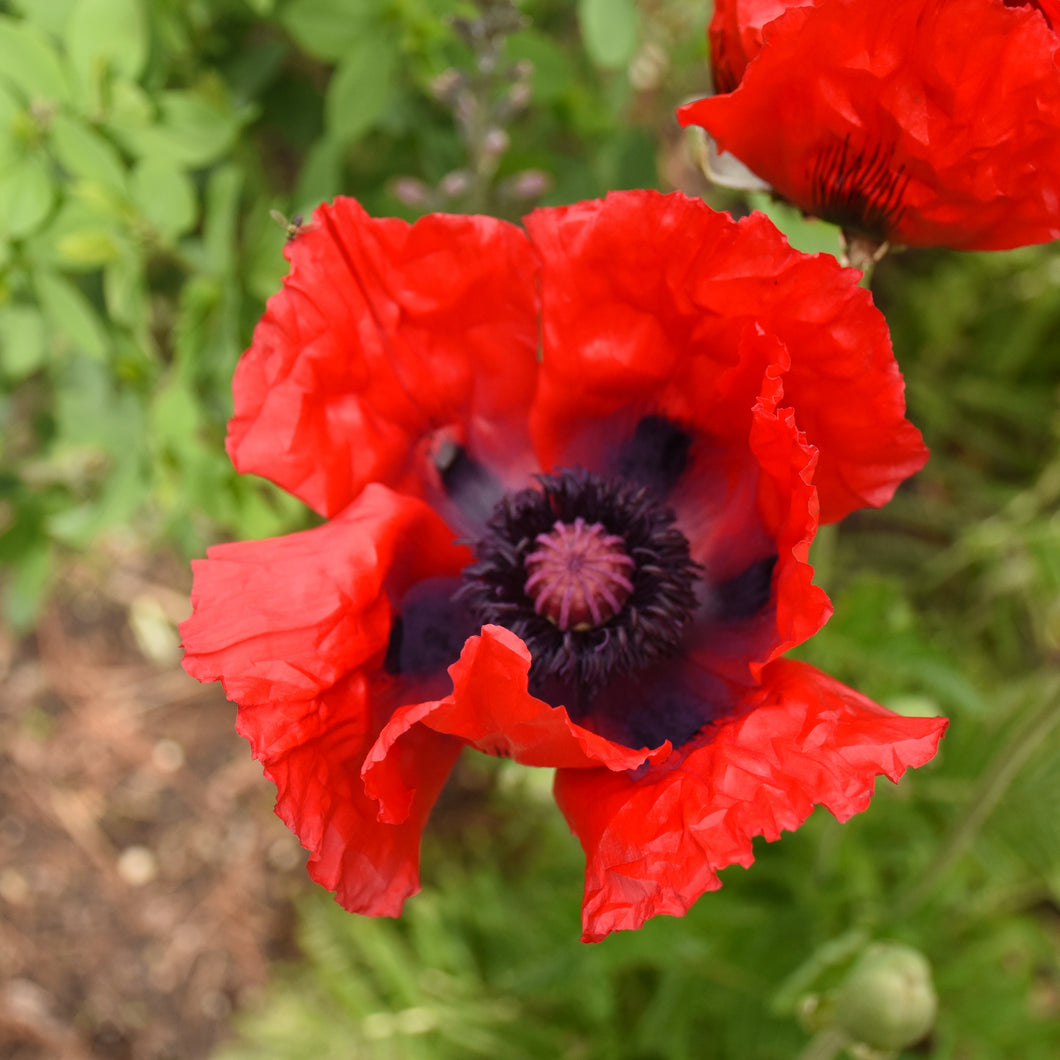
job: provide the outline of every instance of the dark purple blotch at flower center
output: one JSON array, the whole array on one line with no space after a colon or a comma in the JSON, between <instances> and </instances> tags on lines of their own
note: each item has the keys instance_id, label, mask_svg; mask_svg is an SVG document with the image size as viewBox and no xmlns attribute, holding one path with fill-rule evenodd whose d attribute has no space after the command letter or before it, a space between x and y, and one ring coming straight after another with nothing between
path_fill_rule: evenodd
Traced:
<instances>
[{"instance_id":1,"label":"dark purple blotch at flower center","mask_svg":"<svg viewBox=\"0 0 1060 1060\"><path fill-rule=\"evenodd\" d=\"M675 525L675 516L650 488L578 469L539 476L539 486L503 495L487 524L487 532L476 544L477 561L465 568L460 598L481 622L505 626L523 639L532 653L531 683L556 677L591 694L619 675L634 673L678 651L685 627L697 607L696 583L701 571L691 559L688 540Z\"/></svg>"},{"instance_id":2,"label":"dark purple blotch at flower center","mask_svg":"<svg viewBox=\"0 0 1060 1060\"><path fill-rule=\"evenodd\" d=\"M681 658L691 646L708 646L712 630L754 618L771 598L775 555L764 557L725 581L708 584L666 500L692 461L692 436L671 421L654 415L642 418L627 441L616 448L604 474L575 468L538 476L536 486L508 492L459 445L441 449L435 459L445 496L476 535L474 560L458 578L438 578L417 584L403 596L392 625L384 666L388 672L414 679L435 696L445 695L446 669L458 658L465 641L488 623L503 626L521 638L531 652L530 691L548 702L565 705L574 719L629 746L657 745L667 739L679 746L728 708L723 685L698 666L686 666Z\"/></svg>"}]
</instances>

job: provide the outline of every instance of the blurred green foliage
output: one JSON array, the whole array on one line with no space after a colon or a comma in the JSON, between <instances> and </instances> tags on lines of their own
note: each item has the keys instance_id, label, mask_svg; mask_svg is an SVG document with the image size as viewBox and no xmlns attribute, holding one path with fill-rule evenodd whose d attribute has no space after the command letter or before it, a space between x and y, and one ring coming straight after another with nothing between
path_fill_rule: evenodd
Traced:
<instances>
[{"instance_id":1,"label":"blurred green foliage","mask_svg":"<svg viewBox=\"0 0 1060 1060\"><path fill-rule=\"evenodd\" d=\"M472 67L471 51L446 17L475 14L474 5L432 0L0 0L0 530L4 615L16 628L28 628L63 550L80 550L118 530L195 555L219 533L258 537L293 528L304 518L299 506L268 485L235 477L222 451L232 370L256 320L284 272L283 233L269 217L271 209L297 216L339 193L355 194L374 212L414 216L420 204L394 197L395 178L408 175L407 186L442 187L441 204L456 210L472 205L462 169L469 148L435 86L445 70ZM542 172L557 202L655 181L650 107L638 121L620 122L634 96L625 77L607 71L628 61L636 41L633 3L615 6L617 22L592 1L580 6L590 48L582 49L575 14L562 2L530 4L524 26L505 40L502 69L482 89L500 91L512 63L533 64L536 103L522 112L479 207L516 217L533 204L517 177Z\"/></svg>"},{"instance_id":2,"label":"blurred green foliage","mask_svg":"<svg viewBox=\"0 0 1060 1060\"><path fill-rule=\"evenodd\" d=\"M283 971L221 1058L611 1057L627 1060L796 1057L812 1038L810 1012L872 939L893 938L920 949L934 965L941 1010L936 1032L907 1055L952 1060L1053 1060L1060 1048L1060 524L1060 255L1054 246L998 254L900 253L883 260L873 281L907 379L910 414L934 449L931 464L884 511L859 514L820 535L813 556L837 615L799 654L898 711L948 714L954 721L937 762L880 791L872 810L843 827L821 814L779 844L761 845L752 871L735 870L683 920L662 919L591 948L577 943L582 858L550 800L547 776L493 761L467 762L435 816L425 849L425 889L399 923L353 918L316 893L301 905L302 961ZM449 16L475 17L475 4L438 0L0 0L0 578L5 622L26 630L65 558L117 535L194 557L213 539L278 534L306 524L302 507L266 483L235 476L222 450L232 368L286 267L270 209L294 216L339 193L356 194L372 212L411 217L432 205L517 217L538 202L565 202L628 186L669 186L684 169L672 106L706 87L703 6L691 0L524 0L522 24L497 37L493 65L486 68ZM837 247L835 231L758 197L795 244L812 251ZM450 70L461 70L479 109L461 114L452 93ZM714 204L744 210L743 201L711 193ZM491 121L505 139L486 140Z\"/></svg>"}]
</instances>

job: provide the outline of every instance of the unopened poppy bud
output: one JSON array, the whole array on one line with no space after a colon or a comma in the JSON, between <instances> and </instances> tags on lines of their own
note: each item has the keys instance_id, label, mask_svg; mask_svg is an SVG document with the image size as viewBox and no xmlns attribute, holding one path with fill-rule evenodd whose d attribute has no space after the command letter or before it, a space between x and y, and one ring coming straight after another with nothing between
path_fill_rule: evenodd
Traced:
<instances>
[{"instance_id":1,"label":"unopened poppy bud","mask_svg":"<svg viewBox=\"0 0 1060 1060\"><path fill-rule=\"evenodd\" d=\"M903 1049L922 1039L933 1027L937 1011L937 998L932 981L930 965L922 954L906 946L894 943L879 943L869 948L855 964L835 994L833 1011L836 1025L857 1041L878 1050L891 1051Z\"/></svg>"}]
</instances>

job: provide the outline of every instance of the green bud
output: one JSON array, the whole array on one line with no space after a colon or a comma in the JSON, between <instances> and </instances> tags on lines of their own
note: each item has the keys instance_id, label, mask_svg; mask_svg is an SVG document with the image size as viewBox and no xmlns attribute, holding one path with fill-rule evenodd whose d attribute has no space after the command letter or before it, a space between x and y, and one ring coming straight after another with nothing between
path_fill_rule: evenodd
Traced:
<instances>
[{"instance_id":1,"label":"green bud","mask_svg":"<svg viewBox=\"0 0 1060 1060\"><path fill-rule=\"evenodd\" d=\"M898 1051L922 1039L933 1027L937 1011L937 998L932 981L930 964L919 952L897 943L877 943L866 950L854 965L834 995L833 1017L836 1025L856 1041L882 1051Z\"/></svg>"}]
</instances>

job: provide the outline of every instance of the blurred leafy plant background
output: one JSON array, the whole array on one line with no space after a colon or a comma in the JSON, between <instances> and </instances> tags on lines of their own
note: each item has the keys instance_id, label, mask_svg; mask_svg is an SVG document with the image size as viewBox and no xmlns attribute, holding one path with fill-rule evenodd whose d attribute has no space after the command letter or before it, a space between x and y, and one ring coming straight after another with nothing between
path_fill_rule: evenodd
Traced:
<instances>
[{"instance_id":1,"label":"blurred leafy plant background","mask_svg":"<svg viewBox=\"0 0 1060 1060\"><path fill-rule=\"evenodd\" d=\"M874 940L897 940L920 950L933 965L940 1010L935 1031L903 1055L970 1060L1060 1056L1060 359L1060 253L1049 245L1000 254L894 253L877 268L872 284L907 379L910 414L934 451L930 465L887 507L824 530L814 548L819 580L836 600L835 619L799 654L900 712L948 714L954 722L936 763L879 792L871 810L842 827L822 812L777 845L760 844L752 871L736 868L682 920L663 919L590 948L577 943L582 857L550 800L548 776L489 759L464 762L426 837L423 890L399 922L355 919L307 885L298 903L298 957L276 967L258 1005L240 1014L216 1060L502 1056L661 1060L827 1056L815 1018L847 966ZM710 89L704 34L710 11L701 0L495 0L0 0L0 587L4 627L26 637L73 565L98 565L126 546L191 559L217 539L262 537L309 525L306 511L266 482L236 477L222 449L232 370L284 268L284 224L337 194L355 194L372 213L412 217L429 209L482 210L515 219L530 209L634 186L678 187L739 213L751 204L707 186L672 115L675 104ZM803 250L838 250L837 233L761 196L754 198Z\"/></svg>"}]
</instances>

